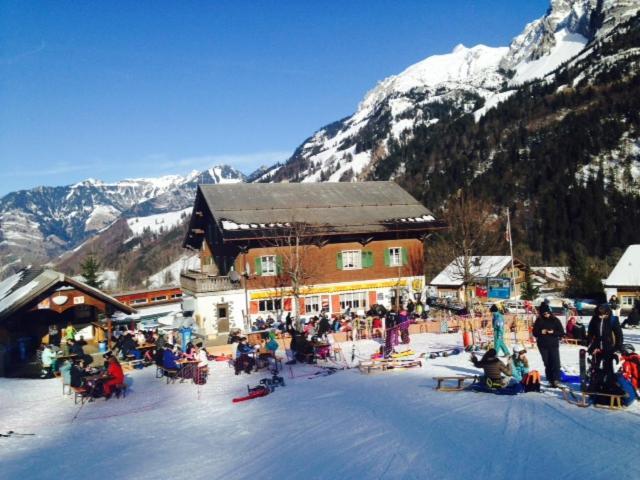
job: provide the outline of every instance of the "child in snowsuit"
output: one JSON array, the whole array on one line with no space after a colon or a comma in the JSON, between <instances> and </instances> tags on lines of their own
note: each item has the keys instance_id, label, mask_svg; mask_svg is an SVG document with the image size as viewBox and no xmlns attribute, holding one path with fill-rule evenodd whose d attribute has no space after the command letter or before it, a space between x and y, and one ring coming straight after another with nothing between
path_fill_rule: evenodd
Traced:
<instances>
[{"instance_id":1,"label":"child in snowsuit","mask_svg":"<svg viewBox=\"0 0 640 480\"><path fill-rule=\"evenodd\" d=\"M476 368L482 368L484 372L484 382L491 388L503 388L506 384L506 378L502 375L511 376L510 368L503 364L497 357L497 353L495 349L489 349L479 361L473 352L471 355L471 360Z\"/></svg>"},{"instance_id":2,"label":"child in snowsuit","mask_svg":"<svg viewBox=\"0 0 640 480\"><path fill-rule=\"evenodd\" d=\"M506 345L504 341L504 317L496 305L494 303L490 310L492 313L493 318L492 323L494 334L494 347L496 351L496 355L503 351L504 356L509 356L510 354L509 350Z\"/></svg>"}]
</instances>

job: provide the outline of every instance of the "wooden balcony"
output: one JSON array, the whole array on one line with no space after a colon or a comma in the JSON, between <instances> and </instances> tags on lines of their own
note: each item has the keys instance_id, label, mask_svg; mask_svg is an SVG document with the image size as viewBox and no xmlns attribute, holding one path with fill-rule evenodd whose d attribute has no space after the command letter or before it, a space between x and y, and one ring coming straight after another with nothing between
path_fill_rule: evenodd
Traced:
<instances>
[{"instance_id":1,"label":"wooden balcony","mask_svg":"<svg viewBox=\"0 0 640 480\"><path fill-rule=\"evenodd\" d=\"M191 294L204 293L232 290L241 288L241 282L232 282L228 276L218 276L191 270L187 272L181 274L180 279L181 288L186 292Z\"/></svg>"}]
</instances>

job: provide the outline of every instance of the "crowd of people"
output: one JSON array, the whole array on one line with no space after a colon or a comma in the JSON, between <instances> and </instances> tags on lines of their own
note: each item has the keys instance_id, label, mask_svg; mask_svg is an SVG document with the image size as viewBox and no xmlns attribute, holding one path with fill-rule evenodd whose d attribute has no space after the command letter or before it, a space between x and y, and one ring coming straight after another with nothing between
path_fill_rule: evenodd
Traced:
<instances>
[{"instance_id":1,"label":"crowd of people","mask_svg":"<svg viewBox=\"0 0 640 480\"><path fill-rule=\"evenodd\" d=\"M623 352L623 334L619 317L619 305L613 296L609 302L596 308L586 331L582 325L571 319L567 320L567 333L559 318L555 316L547 302L542 302L537 309L537 315L532 332L545 368L545 375L551 388L561 388L561 374L560 341L569 331L586 342L587 350L592 357L593 370L601 373L601 377L593 381L604 386L615 383L614 363L616 359L616 352ZM538 372L530 372L524 347L516 346L512 355L504 343L504 319L498 306L494 305L491 309L493 315L494 347L489 349L480 360L472 353L471 361L477 367L483 369L485 379L488 385L495 388L505 387L509 380L529 386L532 373L538 381L540 376ZM499 357L501 352L503 358L511 358L505 365Z\"/></svg>"}]
</instances>

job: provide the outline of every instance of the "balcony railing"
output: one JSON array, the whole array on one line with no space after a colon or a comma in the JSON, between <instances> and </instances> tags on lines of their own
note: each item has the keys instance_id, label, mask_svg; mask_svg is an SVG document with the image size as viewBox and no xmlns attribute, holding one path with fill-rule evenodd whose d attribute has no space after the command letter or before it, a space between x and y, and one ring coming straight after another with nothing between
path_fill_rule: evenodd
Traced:
<instances>
[{"instance_id":1,"label":"balcony railing","mask_svg":"<svg viewBox=\"0 0 640 480\"><path fill-rule=\"evenodd\" d=\"M216 276L190 270L190 271L181 274L180 280L181 288L185 291L191 293L205 293L230 290L241 288L240 282L232 282L228 276Z\"/></svg>"}]
</instances>

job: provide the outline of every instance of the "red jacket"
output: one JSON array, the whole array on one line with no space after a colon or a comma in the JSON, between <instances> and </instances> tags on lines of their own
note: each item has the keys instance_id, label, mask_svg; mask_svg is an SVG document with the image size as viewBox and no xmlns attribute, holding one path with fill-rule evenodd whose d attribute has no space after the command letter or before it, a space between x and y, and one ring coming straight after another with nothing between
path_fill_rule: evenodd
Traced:
<instances>
[{"instance_id":1,"label":"red jacket","mask_svg":"<svg viewBox=\"0 0 640 480\"><path fill-rule=\"evenodd\" d=\"M107 373L112 377L114 382L118 384L124 383L124 374L121 365L117 362L110 362L109 364Z\"/></svg>"}]
</instances>

